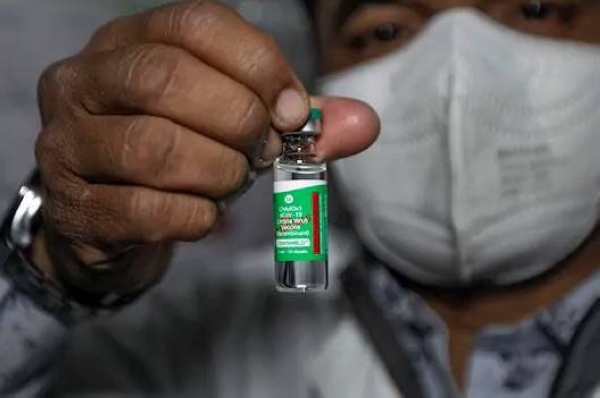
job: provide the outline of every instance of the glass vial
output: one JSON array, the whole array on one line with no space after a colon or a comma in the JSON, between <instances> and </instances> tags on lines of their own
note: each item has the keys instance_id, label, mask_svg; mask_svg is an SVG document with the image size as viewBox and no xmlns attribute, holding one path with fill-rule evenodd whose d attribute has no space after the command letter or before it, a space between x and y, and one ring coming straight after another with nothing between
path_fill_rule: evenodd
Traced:
<instances>
[{"instance_id":1,"label":"glass vial","mask_svg":"<svg viewBox=\"0 0 600 398\"><path fill-rule=\"evenodd\" d=\"M282 134L283 146L282 155L275 161L274 168L275 181L274 186L275 276L276 287L279 291L305 293L325 290L328 286L328 208L327 164L316 161L315 154L316 138L322 131L322 113L320 109L312 109L307 124L298 131Z\"/></svg>"}]
</instances>

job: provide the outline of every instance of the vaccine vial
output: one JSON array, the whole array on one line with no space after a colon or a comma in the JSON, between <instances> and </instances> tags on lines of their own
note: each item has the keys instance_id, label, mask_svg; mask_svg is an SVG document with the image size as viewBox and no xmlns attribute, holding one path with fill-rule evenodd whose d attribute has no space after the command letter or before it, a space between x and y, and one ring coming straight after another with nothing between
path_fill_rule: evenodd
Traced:
<instances>
[{"instance_id":1,"label":"vaccine vial","mask_svg":"<svg viewBox=\"0 0 600 398\"><path fill-rule=\"evenodd\" d=\"M284 292L298 292L302 293L324 291L328 286L328 202L327 165L315 159L316 138L322 132L322 111L313 107L306 125L297 131L282 134L283 148L282 154L274 163L274 222L275 280L277 290Z\"/></svg>"}]
</instances>

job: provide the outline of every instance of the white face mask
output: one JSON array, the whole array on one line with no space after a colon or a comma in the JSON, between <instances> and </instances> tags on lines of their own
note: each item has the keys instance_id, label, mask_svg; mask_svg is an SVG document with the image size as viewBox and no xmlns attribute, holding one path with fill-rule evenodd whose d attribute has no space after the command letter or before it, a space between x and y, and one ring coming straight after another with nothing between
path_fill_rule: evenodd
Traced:
<instances>
[{"instance_id":1,"label":"white face mask","mask_svg":"<svg viewBox=\"0 0 600 398\"><path fill-rule=\"evenodd\" d=\"M321 89L326 94L359 98L373 105L382 118L382 134L374 146L362 155L340 161L333 165L363 243L378 258L404 274L425 283L454 286L485 280L500 284L514 283L540 274L558 263L575 250L593 230L598 219L600 184L600 47L559 41L525 35L498 24L478 12L460 9L441 15L410 45L399 52L324 80Z\"/></svg>"}]
</instances>

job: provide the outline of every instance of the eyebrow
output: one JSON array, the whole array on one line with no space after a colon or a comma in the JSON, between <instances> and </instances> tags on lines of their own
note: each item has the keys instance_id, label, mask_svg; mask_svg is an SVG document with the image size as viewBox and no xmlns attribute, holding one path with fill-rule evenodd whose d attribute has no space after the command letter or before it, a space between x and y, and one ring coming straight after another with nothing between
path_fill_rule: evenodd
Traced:
<instances>
[{"instance_id":1,"label":"eyebrow","mask_svg":"<svg viewBox=\"0 0 600 398\"><path fill-rule=\"evenodd\" d=\"M339 8L337 15L336 22L336 27L338 31L348 20L356 11L365 6L374 4L378 5L385 4L400 3L405 2L400 0L343 0Z\"/></svg>"}]
</instances>

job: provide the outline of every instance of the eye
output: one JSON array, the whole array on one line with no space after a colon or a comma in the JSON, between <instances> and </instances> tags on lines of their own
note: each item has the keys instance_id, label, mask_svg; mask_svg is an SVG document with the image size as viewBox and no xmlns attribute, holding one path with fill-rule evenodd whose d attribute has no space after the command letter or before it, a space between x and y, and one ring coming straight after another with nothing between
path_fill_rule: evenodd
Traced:
<instances>
[{"instance_id":1,"label":"eye","mask_svg":"<svg viewBox=\"0 0 600 398\"><path fill-rule=\"evenodd\" d=\"M387 42L396 39L400 34L400 28L396 25L389 23L378 27L373 31L373 35L374 39L383 42Z\"/></svg>"},{"instance_id":2,"label":"eye","mask_svg":"<svg viewBox=\"0 0 600 398\"><path fill-rule=\"evenodd\" d=\"M551 1L541 1L505 0L493 4L488 11L491 16L508 26L523 32L528 33L553 37L560 37L564 35L577 8L573 3L568 3L563 0Z\"/></svg>"},{"instance_id":3,"label":"eye","mask_svg":"<svg viewBox=\"0 0 600 398\"><path fill-rule=\"evenodd\" d=\"M390 5L374 5L366 6L357 12L342 26L340 34L341 45L358 57L366 59L385 54L405 44L421 27L425 19L419 12L409 7L389 4Z\"/></svg>"},{"instance_id":4,"label":"eye","mask_svg":"<svg viewBox=\"0 0 600 398\"><path fill-rule=\"evenodd\" d=\"M521 8L522 13L525 18L531 20L542 20L556 13L557 10L555 6L545 2L537 1L531 1L522 5Z\"/></svg>"},{"instance_id":5,"label":"eye","mask_svg":"<svg viewBox=\"0 0 600 398\"><path fill-rule=\"evenodd\" d=\"M382 49L399 41L403 41L411 36L410 30L393 23L385 23L367 30L360 33L352 35L347 41L347 45L354 50L363 51L376 51Z\"/></svg>"}]
</instances>

